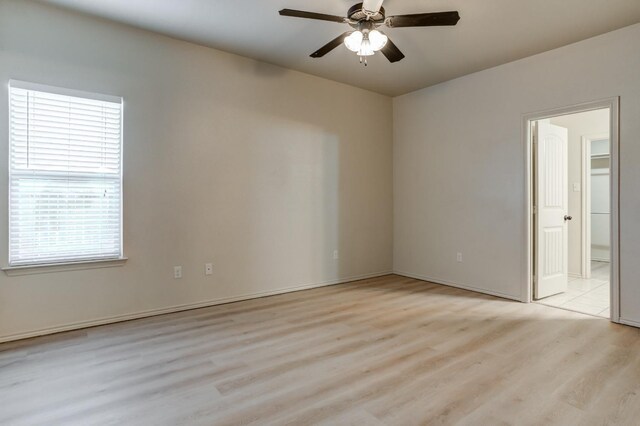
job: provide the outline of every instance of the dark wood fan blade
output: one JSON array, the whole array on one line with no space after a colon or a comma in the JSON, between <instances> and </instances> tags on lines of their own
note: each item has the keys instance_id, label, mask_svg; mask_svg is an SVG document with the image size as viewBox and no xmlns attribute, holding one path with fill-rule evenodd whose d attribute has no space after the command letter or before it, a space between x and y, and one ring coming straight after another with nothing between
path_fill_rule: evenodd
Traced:
<instances>
[{"instance_id":1,"label":"dark wood fan blade","mask_svg":"<svg viewBox=\"0 0 640 426\"><path fill-rule=\"evenodd\" d=\"M389 38L387 43L381 50L382 54L392 63L402 60L405 56L393 42Z\"/></svg>"},{"instance_id":2,"label":"dark wood fan blade","mask_svg":"<svg viewBox=\"0 0 640 426\"><path fill-rule=\"evenodd\" d=\"M348 31L339 36L325 45L315 52L310 55L313 58L318 58L322 57L339 46L343 43L345 39L352 31Z\"/></svg>"},{"instance_id":3,"label":"dark wood fan blade","mask_svg":"<svg viewBox=\"0 0 640 426\"><path fill-rule=\"evenodd\" d=\"M387 26L395 28L400 27L414 27L437 26L451 26L456 25L460 18L458 11L448 11L450 12L428 13L392 16L387 18L385 22Z\"/></svg>"},{"instance_id":4,"label":"dark wood fan blade","mask_svg":"<svg viewBox=\"0 0 640 426\"><path fill-rule=\"evenodd\" d=\"M284 16L302 18L319 20L335 22L340 23L344 23L348 21L348 19L343 17L325 14L303 11L288 9L284 9L279 11L279 15Z\"/></svg>"}]
</instances>

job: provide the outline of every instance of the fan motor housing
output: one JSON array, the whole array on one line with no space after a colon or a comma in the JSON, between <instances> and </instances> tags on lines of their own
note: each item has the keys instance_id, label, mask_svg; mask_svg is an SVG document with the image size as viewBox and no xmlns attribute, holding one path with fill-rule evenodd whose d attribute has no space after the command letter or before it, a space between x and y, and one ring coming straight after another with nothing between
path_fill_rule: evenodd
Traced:
<instances>
[{"instance_id":1,"label":"fan motor housing","mask_svg":"<svg viewBox=\"0 0 640 426\"><path fill-rule=\"evenodd\" d=\"M385 11L383 7L375 14L370 14L366 12L363 8L363 3L358 3L350 8L347 14L348 18L353 21L358 21L370 20L376 22L380 22L385 20Z\"/></svg>"}]
</instances>

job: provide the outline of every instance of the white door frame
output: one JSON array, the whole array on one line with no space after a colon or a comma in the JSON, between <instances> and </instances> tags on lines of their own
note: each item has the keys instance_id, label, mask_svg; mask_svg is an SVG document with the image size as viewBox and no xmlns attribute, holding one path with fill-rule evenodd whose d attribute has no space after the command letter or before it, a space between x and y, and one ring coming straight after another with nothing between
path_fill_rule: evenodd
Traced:
<instances>
[{"instance_id":1,"label":"white door frame","mask_svg":"<svg viewBox=\"0 0 640 426\"><path fill-rule=\"evenodd\" d=\"M607 99L566 107L552 109L523 115L522 126L523 139L525 150L525 168L526 172L525 187L525 198L526 226L525 233L527 241L525 255L526 275L523 280L522 289L522 301L530 304L533 300L533 255L534 251L533 208L533 188L534 180L532 162L533 157L532 130L532 123L539 120L552 118L558 116L609 108L610 114L610 136L609 134L611 161L610 198L611 214L611 280L610 284L611 296L611 321L620 323L620 281L619 246L620 237L619 226L619 97L613 97Z\"/></svg>"},{"instance_id":2,"label":"white door frame","mask_svg":"<svg viewBox=\"0 0 640 426\"><path fill-rule=\"evenodd\" d=\"M591 270L590 266L591 258L591 169L591 145L592 141L597 140L607 139L611 136L608 134L592 134L590 135L583 135L581 138L582 147L581 151L582 155L582 178L581 182L582 188L581 200L582 210L581 212L582 216L581 242L582 246L581 271L582 278L588 279L591 278Z\"/></svg>"}]
</instances>

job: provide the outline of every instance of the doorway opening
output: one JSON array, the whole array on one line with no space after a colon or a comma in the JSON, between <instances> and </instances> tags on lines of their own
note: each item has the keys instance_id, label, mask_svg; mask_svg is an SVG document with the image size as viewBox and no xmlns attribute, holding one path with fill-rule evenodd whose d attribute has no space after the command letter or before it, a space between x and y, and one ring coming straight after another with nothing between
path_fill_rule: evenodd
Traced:
<instances>
[{"instance_id":1,"label":"doorway opening","mask_svg":"<svg viewBox=\"0 0 640 426\"><path fill-rule=\"evenodd\" d=\"M610 319L617 322L619 318L618 257L618 100L604 101L531 115L526 120L527 131L529 178L528 186L529 230L529 260L528 301Z\"/></svg>"}]
</instances>

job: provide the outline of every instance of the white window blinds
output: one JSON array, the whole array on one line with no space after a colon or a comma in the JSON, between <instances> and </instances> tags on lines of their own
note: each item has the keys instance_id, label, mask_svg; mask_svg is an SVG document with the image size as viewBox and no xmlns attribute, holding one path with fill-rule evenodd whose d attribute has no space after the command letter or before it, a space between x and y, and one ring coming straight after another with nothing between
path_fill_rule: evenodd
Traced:
<instances>
[{"instance_id":1,"label":"white window blinds","mask_svg":"<svg viewBox=\"0 0 640 426\"><path fill-rule=\"evenodd\" d=\"M9 258L10 266L62 263L121 258L122 254L122 178L122 99L12 81L9 89L10 107Z\"/></svg>"}]
</instances>

